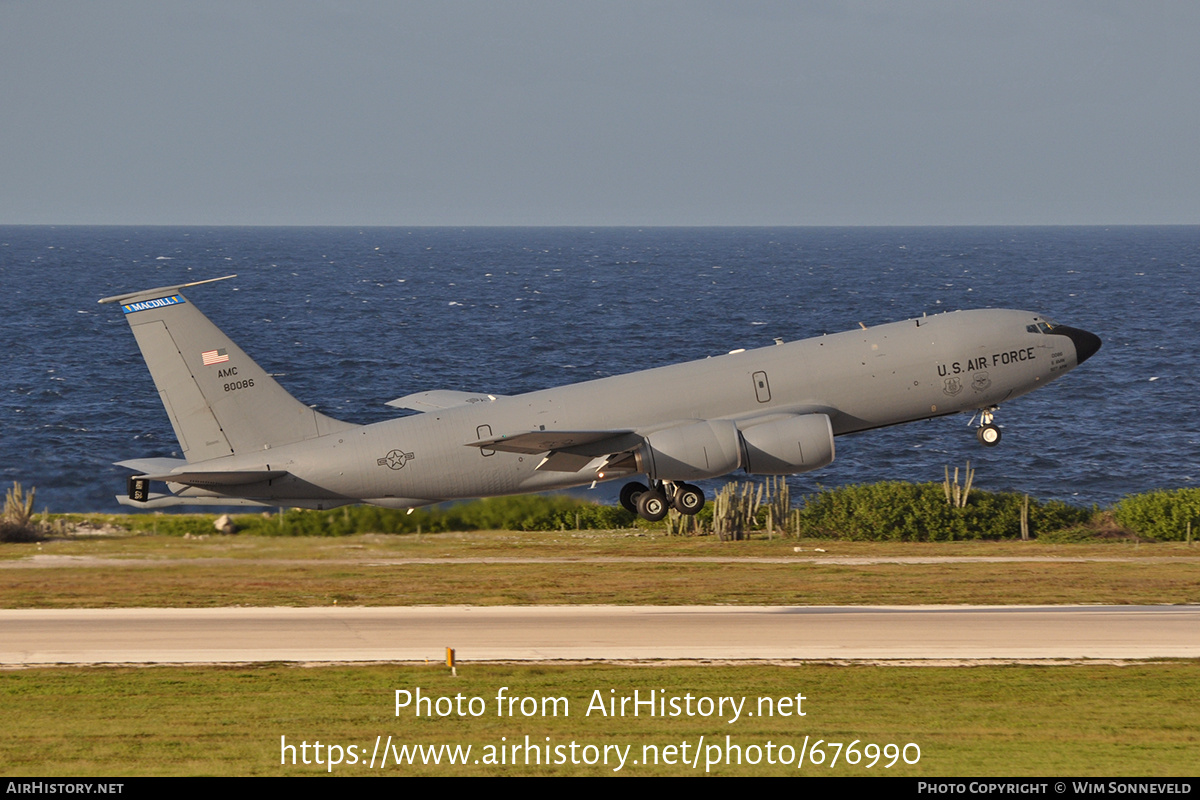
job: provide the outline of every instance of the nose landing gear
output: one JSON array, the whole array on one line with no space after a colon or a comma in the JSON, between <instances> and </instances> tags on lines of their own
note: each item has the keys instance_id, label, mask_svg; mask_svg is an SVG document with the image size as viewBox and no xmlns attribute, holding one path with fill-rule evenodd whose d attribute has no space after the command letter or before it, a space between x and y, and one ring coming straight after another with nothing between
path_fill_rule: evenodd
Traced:
<instances>
[{"instance_id":1,"label":"nose landing gear","mask_svg":"<svg viewBox=\"0 0 1200 800\"><path fill-rule=\"evenodd\" d=\"M628 483L621 489L620 502L623 507L649 521L659 521L667 515L669 508L673 507L682 514L693 515L702 510L706 502L704 494L700 488L690 484L667 481L657 481L652 489L639 482Z\"/></svg>"},{"instance_id":2,"label":"nose landing gear","mask_svg":"<svg viewBox=\"0 0 1200 800\"><path fill-rule=\"evenodd\" d=\"M996 406L992 406L980 411L980 426L976 432L977 439L983 446L992 447L998 445L1001 439L1001 431L999 427L994 424L994 412L999 408Z\"/></svg>"}]
</instances>

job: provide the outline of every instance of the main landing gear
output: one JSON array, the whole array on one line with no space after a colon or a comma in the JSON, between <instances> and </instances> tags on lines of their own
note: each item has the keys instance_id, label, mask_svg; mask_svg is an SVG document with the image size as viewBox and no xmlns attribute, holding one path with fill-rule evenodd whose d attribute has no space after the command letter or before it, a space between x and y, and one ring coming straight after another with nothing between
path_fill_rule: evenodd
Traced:
<instances>
[{"instance_id":1,"label":"main landing gear","mask_svg":"<svg viewBox=\"0 0 1200 800\"><path fill-rule=\"evenodd\" d=\"M999 407L994 406L981 410L980 419L981 423L976 432L977 440L983 445L987 447L993 447L999 444L1001 437L1001 431L999 427L993 423L994 413Z\"/></svg>"},{"instance_id":2,"label":"main landing gear","mask_svg":"<svg viewBox=\"0 0 1200 800\"><path fill-rule=\"evenodd\" d=\"M683 514L694 515L704 507L706 500L703 492L699 487L681 482L657 481L652 489L639 482L632 482L625 485L620 492L620 502L623 507L649 521L657 521L663 519L671 507Z\"/></svg>"}]
</instances>

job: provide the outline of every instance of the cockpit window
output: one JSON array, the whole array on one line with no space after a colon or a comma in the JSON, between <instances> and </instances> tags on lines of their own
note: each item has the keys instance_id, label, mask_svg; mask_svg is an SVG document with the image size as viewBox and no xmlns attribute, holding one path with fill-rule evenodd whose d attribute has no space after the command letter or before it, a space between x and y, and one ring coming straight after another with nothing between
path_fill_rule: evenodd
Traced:
<instances>
[{"instance_id":1,"label":"cockpit window","mask_svg":"<svg viewBox=\"0 0 1200 800\"><path fill-rule=\"evenodd\" d=\"M1026 325L1027 332L1034 333L1049 333L1059 326L1057 323L1049 320L1040 321L1035 324Z\"/></svg>"}]
</instances>

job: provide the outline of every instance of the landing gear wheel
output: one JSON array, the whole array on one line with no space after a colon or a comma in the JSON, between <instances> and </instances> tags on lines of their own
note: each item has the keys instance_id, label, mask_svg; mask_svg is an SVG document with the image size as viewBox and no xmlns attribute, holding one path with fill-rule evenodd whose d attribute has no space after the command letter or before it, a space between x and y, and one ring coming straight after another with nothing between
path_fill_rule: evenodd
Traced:
<instances>
[{"instance_id":1,"label":"landing gear wheel","mask_svg":"<svg viewBox=\"0 0 1200 800\"><path fill-rule=\"evenodd\" d=\"M677 484L672 504L678 512L688 515L694 515L704 508L706 500L703 492L699 487L689 484Z\"/></svg>"},{"instance_id":2,"label":"landing gear wheel","mask_svg":"<svg viewBox=\"0 0 1200 800\"><path fill-rule=\"evenodd\" d=\"M1001 437L1001 432L999 428L992 424L986 424L977 429L977 438L980 443L987 447L993 447L999 444Z\"/></svg>"},{"instance_id":3,"label":"landing gear wheel","mask_svg":"<svg viewBox=\"0 0 1200 800\"><path fill-rule=\"evenodd\" d=\"M640 482L630 482L622 487L619 498L621 506L631 513L638 514L637 501L640 495L648 492L648 487Z\"/></svg>"},{"instance_id":4,"label":"landing gear wheel","mask_svg":"<svg viewBox=\"0 0 1200 800\"><path fill-rule=\"evenodd\" d=\"M667 515L668 507L665 497L657 492L648 490L640 495L636 502L637 512L642 518L652 522L661 520Z\"/></svg>"}]
</instances>

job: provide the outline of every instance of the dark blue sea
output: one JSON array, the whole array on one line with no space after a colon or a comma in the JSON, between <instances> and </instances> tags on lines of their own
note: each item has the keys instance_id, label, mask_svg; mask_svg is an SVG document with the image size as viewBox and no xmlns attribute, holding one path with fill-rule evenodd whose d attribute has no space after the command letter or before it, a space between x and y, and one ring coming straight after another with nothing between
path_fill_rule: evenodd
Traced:
<instances>
[{"instance_id":1,"label":"dark blue sea","mask_svg":"<svg viewBox=\"0 0 1200 800\"><path fill-rule=\"evenodd\" d=\"M511 394L789 340L956 309L1003 307L1033 311L1101 335L1104 346L1084 367L999 410L1005 440L994 450L978 446L965 414L841 438L834 465L790 480L794 495L839 485L886 480L941 481L944 466L974 465L980 489L1026 491L1038 497L1107 504L1130 492L1196 485L1200 479L1200 227L969 228L306 228L0 227L0 482L37 486L37 507L58 511L116 511L127 473L111 463L135 457L176 455L171 427L119 307L95 303L105 295L238 273L238 279L189 291L190 298L297 397L333 417L369 423L396 415L384 402L409 393L440 388ZM581 494L609 501L620 486L612 483Z\"/></svg>"}]
</instances>

